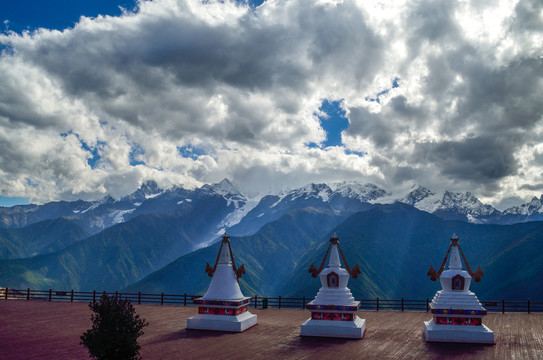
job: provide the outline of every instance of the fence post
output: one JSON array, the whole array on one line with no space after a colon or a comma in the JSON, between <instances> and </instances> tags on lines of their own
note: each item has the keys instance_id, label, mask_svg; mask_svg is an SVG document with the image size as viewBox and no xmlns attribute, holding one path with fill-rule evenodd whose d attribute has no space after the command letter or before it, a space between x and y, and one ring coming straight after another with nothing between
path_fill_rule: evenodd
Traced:
<instances>
[{"instance_id":1,"label":"fence post","mask_svg":"<svg viewBox=\"0 0 543 360\"><path fill-rule=\"evenodd\" d=\"M304 311L305 309L306 304L305 306L305 304L306 300L304 295L303 300L303 302L302 307Z\"/></svg>"},{"instance_id":2,"label":"fence post","mask_svg":"<svg viewBox=\"0 0 543 360\"><path fill-rule=\"evenodd\" d=\"M141 291L139 291L138 294L138 304L141 304Z\"/></svg>"},{"instance_id":3,"label":"fence post","mask_svg":"<svg viewBox=\"0 0 543 360\"><path fill-rule=\"evenodd\" d=\"M115 294L115 298L118 298L118 291L116 291Z\"/></svg>"},{"instance_id":4,"label":"fence post","mask_svg":"<svg viewBox=\"0 0 543 360\"><path fill-rule=\"evenodd\" d=\"M8 289L10 288L6 287L5 290L5 300L9 299L8 298Z\"/></svg>"},{"instance_id":5,"label":"fence post","mask_svg":"<svg viewBox=\"0 0 543 360\"><path fill-rule=\"evenodd\" d=\"M502 298L502 314L505 313L505 302Z\"/></svg>"},{"instance_id":6,"label":"fence post","mask_svg":"<svg viewBox=\"0 0 543 360\"><path fill-rule=\"evenodd\" d=\"M48 298L49 302L51 302L52 298L52 289L49 289L49 300Z\"/></svg>"},{"instance_id":7,"label":"fence post","mask_svg":"<svg viewBox=\"0 0 543 360\"><path fill-rule=\"evenodd\" d=\"M429 300L430 299L426 298L426 312L429 312Z\"/></svg>"},{"instance_id":8,"label":"fence post","mask_svg":"<svg viewBox=\"0 0 543 360\"><path fill-rule=\"evenodd\" d=\"M184 306L188 305L187 304L187 295L188 294L184 293Z\"/></svg>"},{"instance_id":9,"label":"fence post","mask_svg":"<svg viewBox=\"0 0 543 360\"><path fill-rule=\"evenodd\" d=\"M529 315L531 311L530 306L530 300L529 298L527 302L528 304L528 313Z\"/></svg>"},{"instance_id":10,"label":"fence post","mask_svg":"<svg viewBox=\"0 0 543 360\"><path fill-rule=\"evenodd\" d=\"M379 311L379 297L377 297L376 300L376 310Z\"/></svg>"},{"instance_id":11,"label":"fence post","mask_svg":"<svg viewBox=\"0 0 543 360\"><path fill-rule=\"evenodd\" d=\"M97 302L96 301L96 290L93 290L93 303Z\"/></svg>"},{"instance_id":12,"label":"fence post","mask_svg":"<svg viewBox=\"0 0 543 360\"><path fill-rule=\"evenodd\" d=\"M403 313L404 309L404 298L401 298L401 310Z\"/></svg>"},{"instance_id":13,"label":"fence post","mask_svg":"<svg viewBox=\"0 0 543 360\"><path fill-rule=\"evenodd\" d=\"M30 298L30 288L27 288L27 300L31 299Z\"/></svg>"},{"instance_id":14,"label":"fence post","mask_svg":"<svg viewBox=\"0 0 543 360\"><path fill-rule=\"evenodd\" d=\"M72 303L74 299L74 291L72 288L71 293L71 299L70 299Z\"/></svg>"},{"instance_id":15,"label":"fence post","mask_svg":"<svg viewBox=\"0 0 543 360\"><path fill-rule=\"evenodd\" d=\"M279 299L278 304L278 308L281 309L281 296L279 296L279 297L278 301Z\"/></svg>"},{"instance_id":16,"label":"fence post","mask_svg":"<svg viewBox=\"0 0 543 360\"><path fill-rule=\"evenodd\" d=\"M254 299L254 307L256 310L257 306L258 296L255 294Z\"/></svg>"},{"instance_id":17,"label":"fence post","mask_svg":"<svg viewBox=\"0 0 543 360\"><path fill-rule=\"evenodd\" d=\"M164 301L164 294L162 291L161 296L161 305L163 305Z\"/></svg>"}]
</instances>

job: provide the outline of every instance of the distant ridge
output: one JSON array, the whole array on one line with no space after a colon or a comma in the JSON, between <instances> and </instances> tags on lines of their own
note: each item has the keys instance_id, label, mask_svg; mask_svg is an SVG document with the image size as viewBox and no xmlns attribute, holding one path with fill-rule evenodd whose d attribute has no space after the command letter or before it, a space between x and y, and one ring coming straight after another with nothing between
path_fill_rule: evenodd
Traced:
<instances>
[{"instance_id":1,"label":"distant ridge","mask_svg":"<svg viewBox=\"0 0 543 360\"><path fill-rule=\"evenodd\" d=\"M352 286L362 296L378 297L424 296L435 285L414 277L426 272L430 261L439 261L442 241L446 243L453 232L458 233L466 249L473 247L474 260L491 271L485 279L498 274L505 277L504 263L515 271L507 276L516 282L496 280L499 284L510 284L501 291L512 296L518 293L543 297L539 286L531 286L543 269L538 257L541 235L541 222L528 220L540 217L541 199L534 199L530 204L503 213L481 202L470 193L437 193L419 186L403 194L393 195L375 185L346 182L330 184L312 184L280 194L249 198L231 181L225 179L218 183L190 190L178 187L163 190L154 182L146 183L135 193L118 200L107 197L95 202L62 202L0 209L0 218L7 228L0 228L0 284L16 288L71 288L79 290L134 288L136 283L152 289L199 289L206 279L188 271L196 268L225 230L232 236L233 244L240 243L239 257L246 261L250 274L242 283L248 291L263 294L293 294L304 289L312 294L318 284L301 277L315 258L322 243L327 241L331 231L336 231L343 244L367 270L366 278ZM484 282L477 285L489 294L497 296L502 285L489 287ZM517 217L525 222L505 226L492 223L513 221ZM166 267L177 274L177 279L166 276ZM403 270L414 275L410 280L397 271ZM296 289L293 278L304 286ZM195 281L185 286L186 277ZM413 265L404 269L404 261Z\"/></svg>"}]
</instances>

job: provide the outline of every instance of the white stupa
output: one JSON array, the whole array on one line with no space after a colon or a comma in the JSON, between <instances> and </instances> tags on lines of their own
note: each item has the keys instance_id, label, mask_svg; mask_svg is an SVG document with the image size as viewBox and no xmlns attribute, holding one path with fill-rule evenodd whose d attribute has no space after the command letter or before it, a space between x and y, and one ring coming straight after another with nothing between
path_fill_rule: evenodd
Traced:
<instances>
[{"instance_id":1,"label":"white stupa","mask_svg":"<svg viewBox=\"0 0 543 360\"><path fill-rule=\"evenodd\" d=\"M360 272L357 264L352 270L350 270L341 250L337 236L335 234L330 240L330 244L319 270L312 264L309 271L313 277L319 276L322 286L314 300L307 304L307 309L311 310L311 318L304 322L301 326L301 336L307 336L333 337L348 338L362 338L365 330L365 319L361 319L356 314L360 302L355 300L347 286L351 274L355 279ZM347 270L341 267L339 252L341 252ZM330 251L330 256L328 267L323 270L324 263Z\"/></svg>"},{"instance_id":2,"label":"white stupa","mask_svg":"<svg viewBox=\"0 0 543 360\"><path fill-rule=\"evenodd\" d=\"M207 264L206 271L212 278L208 290L204 296L194 300L194 304L198 304L198 314L186 320L188 329L218 330L221 331L242 332L257 323L257 315L252 314L247 310L251 299L250 297L245 297L241 292L238 280L245 271L243 264L240 268L236 268L231 249L228 235L225 231L214 268Z\"/></svg>"},{"instance_id":3,"label":"white stupa","mask_svg":"<svg viewBox=\"0 0 543 360\"><path fill-rule=\"evenodd\" d=\"M443 288L436 293L430 305L433 319L424 322L425 337L427 341L442 342L457 342L494 344L494 333L487 326L482 324L482 319L487 313L486 309L482 306L475 294L469 290L472 277L477 283L483 275L480 267L474 274L470 269L459 244L457 236L453 235L449 249L438 273L431 267L428 273L433 281L438 277ZM449 270L443 271L449 253L450 253ZM460 254L461 253L468 271L463 270Z\"/></svg>"}]
</instances>

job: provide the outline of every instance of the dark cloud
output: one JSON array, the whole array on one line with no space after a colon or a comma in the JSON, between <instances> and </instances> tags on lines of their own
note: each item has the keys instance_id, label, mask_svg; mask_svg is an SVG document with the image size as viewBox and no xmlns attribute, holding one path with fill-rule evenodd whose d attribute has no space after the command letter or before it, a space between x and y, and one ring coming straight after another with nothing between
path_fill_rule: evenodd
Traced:
<instances>
[{"instance_id":1,"label":"dark cloud","mask_svg":"<svg viewBox=\"0 0 543 360\"><path fill-rule=\"evenodd\" d=\"M349 128L345 131L345 135L358 136L369 139L379 148L385 148L393 145L398 129L396 126L399 125L394 119L387 119L380 114L371 113L367 108L355 107L357 108L350 108L350 114L349 116L350 124Z\"/></svg>"},{"instance_id":2,"label":"dark cloud","mask_svg":"<svg viewBox=\"0 0 543 360\"><path fill-rule=\"evenodd\" d=\"M524 184L519 187L519 189L535 191L542 191L543 189L543 183L539 183L541 184Z\"/></svg>"},{"instance_id":3,"label":"dark cloud","mask_svg":"<svg viewBox=\"0 0 543 360\"><path fill-rule=\"evenodd\" d=\"M511 147L507 140L489 137L479 137L477 138L471 138L460 141L446 141L439 143L422 143L417 146L416 155L419 162L429 162L440 170L440 174L462 181L468 181L477 184L487 184L491 186L504 177L514 175L518 168L517 162L513 155Z\"/></svg>"},{"instance_id":4,"label":"dark cloud","mask_svg":"<svg viewBox=\"0 0 543 360\"><path fill-rule=\"evenodd\" d=\"M543 7L543 0L521 0L516 4L515 9L515 20L513 24L513 29L519 31L525 30L538 32L543 34L543 20L541 16L541 10Z\"/></svg>"}]
</instances>

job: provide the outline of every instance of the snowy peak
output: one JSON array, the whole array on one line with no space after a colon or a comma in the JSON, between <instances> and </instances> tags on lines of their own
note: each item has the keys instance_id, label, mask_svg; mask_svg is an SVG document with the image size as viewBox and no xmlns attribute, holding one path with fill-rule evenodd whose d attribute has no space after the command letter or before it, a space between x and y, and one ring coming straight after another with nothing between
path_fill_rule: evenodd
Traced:
<instances>
[{"instance_id":1,"label":"snowy peak","mask_svg":"<svg viewBox=\"0 0 543 360\"><path fill-rule=\"evenodd\" d=\"M122 198L120 201L134 202L138 202L140 203L146 200L146 199L153 198L164 193L164 190L160 188L156 182L152 180L147 180L149 181L143 183L138 190L133 193Z\"/></svg>"},{"instance_id":2,"label":"snowy peak","mask_svg":"<svg viewBox=\"0 0 543 360\"><path fill-rule=\"evenodd\" d=\"M387 192L373 184L369 183L363 185L357 182L341 182L333 184L334 189L334 193L343 197L352 199L356 199L362 202L369 202L377 199L387 195Z\"/></svg>"},{"instance_id":3,"label":"snowy peak","mask_svg":"<svg viewBox=\"0 0 543 360\"><path fill-rule=\"evenodd\" d=\"M236 209L241 207L247 202L247 198L241 193L238 187L234 185L231 181L225 178L220 182L215 184L209 185L205 185L201 188L213 192L223 197L227 200L227 206L229 206L233 203Z\"/></svg>"},{"instance_id":4,"label":"snowy peak","mask_svg":"<svg viewBox=\"0 0 543 360\"><path fill-rule=\"evenodd\" d=\"M543 195L538 199L537 197L533 197L529 203L523 204L519 206L514 206L503 211L503 215L515 215L526 216L537 215L543 213Z\"/></svg>"},{"instance_id":5,"label":"snowy peak","mask_svg":"<svg viewBox=\"0 0 543 360\"><path fill-rule=\"evenodd\" d=\"M162 189L158 187L158 184L153 180L148 180L148 181L142 184L139 190L142 193L146 195L150 195L160 193L162 192Z\"/></svg>"},{"instance_id":6,"label":"snowy peak","mask_svg":"<svg viewBox=\"0 0 543 360\"><path fill-rule=\"evenodd\" d=\"M413 186L412 190L406 195L394 201L399 202L407 204L413 206L421 211L425 211L430 213L434 212L442 206L442 197L426 187L420 186Z\"/></svg>"},{"instance_id":7,"label":"snowy peak","mask_svg":"<svg viewBox=\"0 0 543 360\"><path fill-rule=\"evenodd\" d=\"M401 202L414 206L418 203L430 197L435 197L436 193L427 188L424 187L419 185L414 188L405 198L398 200Z\"/></svg>"},{"instance_id":8,"label":"snowy peak","mask_svg":"<svg viewBox=\"0 0 543 360\"><path fill-rule=\"evenodd\" d=\"M298 199L320 198L322 201L326 202L332 193L331 189L328 185L324 184L316 184L312 183L310 184L298 189L296 189L288 193L287 198L292 201Z\"/></svg>"},{"instance_id":9,"label":"snowy peak","mask_svg":"<svg viewBox=\"0 0 543 360\"><path fill-rule=\"evenodd\" d=\"M441 207L440 205L439 210L444 209L448 210L453 209L463 214L468 215L479 217L484 216L488 216L495 215L499 213L496 209L489 205L484 204L479 201L476 197L469 192L463 193L454 193L446 191L441 202Z\"/></svg>"},{"instance_id":10,"label":"snowy peak","mask_svg":"<svg viewBox=\"0 0 543 360\"><path fill-rule=\"evenodd\" d=\"M221 182L214 184L210 185L210 189L219 194L225 196L231 197L235 196L244 198L240 191L229 179L225 178Z\"/></svg>"},{"instance_id":11,"label":"snowy peak","mask_svg":"<svg viewBox=\"0 0 543 360\"><path fill-rule=\"evenodd\" d=\"M446 219L466 220L473 223L487 222L490 218L498 217L501 213L491 206L480 202L474 195L469 192L463 193L457 193L446 191L442 195L422 186L414 186L412 191L403 197L399 197L396 201L408 204L420 210L435 214Z\"/></svg>"}]
</instances>

